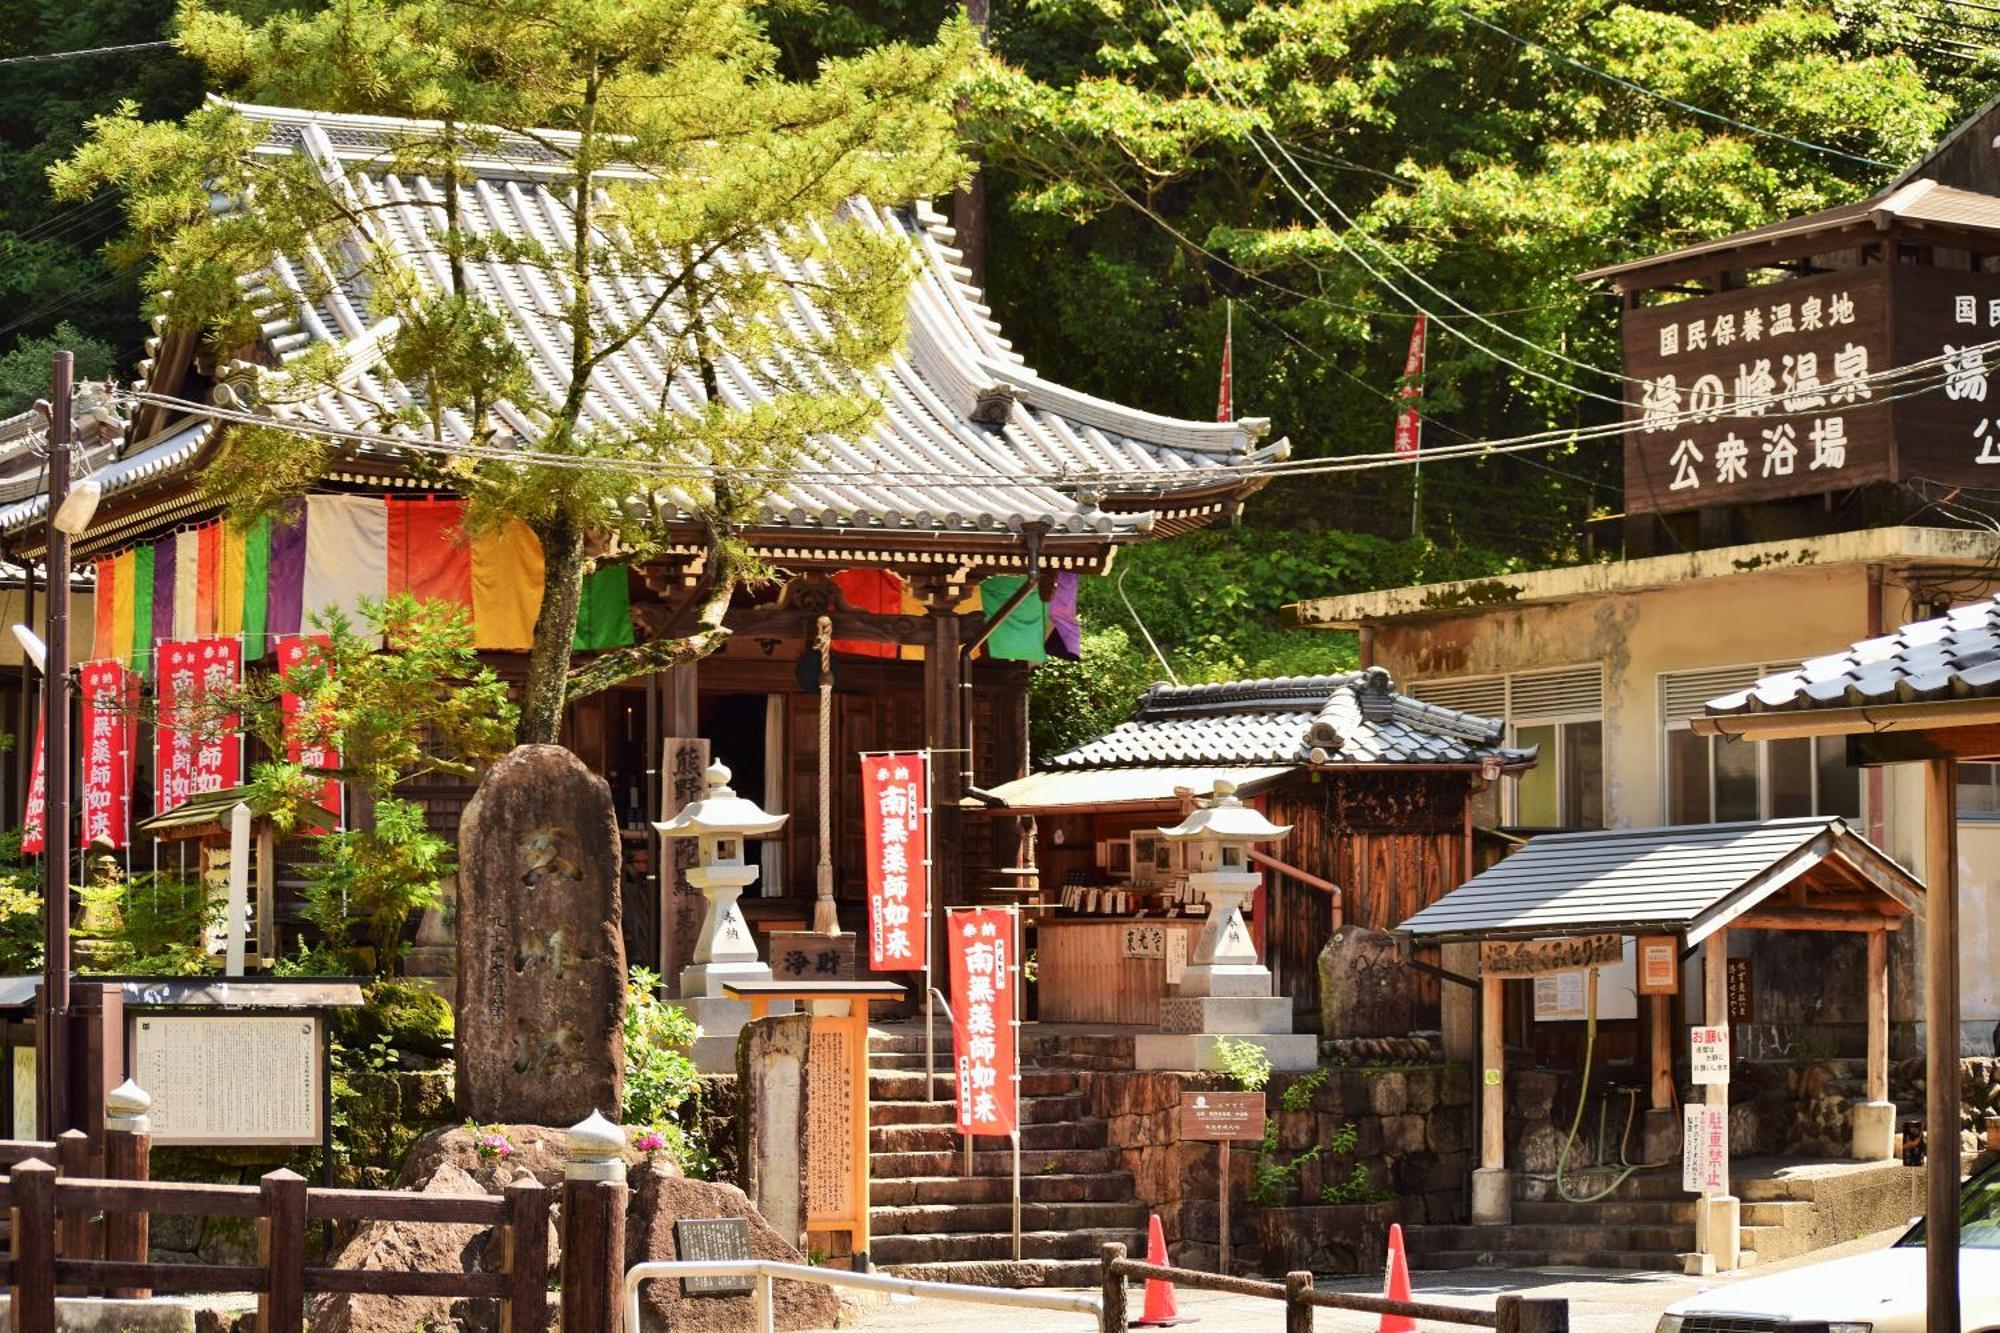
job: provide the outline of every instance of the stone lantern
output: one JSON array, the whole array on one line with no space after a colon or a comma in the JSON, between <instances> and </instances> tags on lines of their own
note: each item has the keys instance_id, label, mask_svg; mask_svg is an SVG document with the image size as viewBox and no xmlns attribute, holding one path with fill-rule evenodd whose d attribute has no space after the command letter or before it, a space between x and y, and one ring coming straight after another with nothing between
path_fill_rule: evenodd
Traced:
<instances>
[{"instance_id":1,"label":"stone lantern","mask_svg":"<svg viewBox=\"0 0 2000 1333\"><path fill-rule=\"evenodd\" d=\"M754 938L738 904L742 892L757 880L760 870L746 861L747 839L782 829L789 816L770 814L729 788L730 770L718 761L706 770L707 791L666 823L653 825L663 839L697 838L698 862L684 872L690 884L703 893L708 905L689 966L680 973L681 1004L702 1030L694 1051L697 1067L705 1073L733 1072L736 1036L749 1017L748 1003L725 996L724 984L770 981L771 969L759 959Z\"/></svg>"},{"instance_id":2,"label":"stone lantern","mask_svg":"<svg viewBox=\"0 0 2000 1333\"><path fill-rule=\"evenodd\" d=\"M1249 859L1253 845L1281 841L1291 828L1274 824L1236 797L1234 784L1218 779L1212 794L1175 827L1158 830L1165 839L1183 844L1189 887L1208 904L1208 917L1180 982L1161 1003L1161 1033L1138 1036L1135 1052L1137 1067L1156 1069L1216 1068L1215 1046L1225 1036L1262 1046L1277 1069L1310 1069L1317 1064L1317 1039L1311 1034L1292 1034L1290 997L1273 996L1273 976L1259 959L1241 907L1261 882Z\"/></svg>"}]
</instances>

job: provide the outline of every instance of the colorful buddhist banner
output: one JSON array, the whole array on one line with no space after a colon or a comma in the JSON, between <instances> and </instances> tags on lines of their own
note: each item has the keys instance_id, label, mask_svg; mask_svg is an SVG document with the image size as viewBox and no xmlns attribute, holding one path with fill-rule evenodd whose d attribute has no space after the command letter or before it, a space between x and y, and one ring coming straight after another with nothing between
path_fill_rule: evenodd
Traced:
<instances>
[{"instance_id":1,"label":"colorful buddhist banner","mask_svg":"<svg viewBox=\"0 0 2000 1333\"><path fill-rule=\"evenodd\" d=\"M1015 956L1014 910L1010 908L955 909L948 914L947 940L950 963L954 1053L957 1082L957 1130L968 1135L1006 1136L1014 1133L1018 1124L1017 1048L1015 1027L1019 961Z\"/></svg>"},{"instance_id":2,"label":"colorful buddhist banner","mask_svg":"<svg viewBox=\"0 0 2000 1333\"><path fill-rule=\"evenodd\" d=\"M928 872L929 802L928 757L921 753L863 755L862 778L871 968L878 970L920 970L928 967Z\"/></svg>"},{"instance_id":3,"label":"colorful buddhist banner","mask_svg":"<svg viewBox=\"0 0 2000 1333\"><path fill-rule=\"evenodd\" d=\"M157 723L155 727L155 813L171 812L197 794L223 790L241 783L240 719L233 715L211 717L200 707L202 699L235 686L241 678L241 643L233 638L212 637L162 642L158 648Z\"/></svg>"},{"instance_id":4,"label":"colorful buddhist banner","mask_svg":"<svg viewBox=\"0 0 2000 1333\"><path fill-rule=\"evenodd\" d=\"M283 730L288 760L310 770L334 770L340 766L340 755L332 733L333 719L328 709L315 709L311 717L302 717L301 696L287 689L280 697ZM318 676L313 668L326 669L325 653L331 642L325 635L302 635L279 640L277 647L279 678L289 685L295 676ZM325 776L316 802L338 817L342 812L342 785L337 778ZM330 828L317 829L326 833Z\"/></svg>"},{"instance_id":5,"label":"colorful buddhist banner","mask_svg":"<svg viewBox=\"0 0 2000 1333\"><path fill-rule=\"evenodd\" d=\"M44 850L46 843L46 779L44 764L46 751L45 738L45 719L38 715L35 745L32 757L32 772L25 812L23 839L21 846L24 854L39 854Z\"/></svg>"},{"instance_id":6,"label":"colorful buddhist banner","mask_svg":"<svg viewBox=\"0 0 2000 1333\"><path fill-rule=\"evenodd\" d=\"M83 749L81 799L81 840L86 847L99 838L107 839L114 849L130 845L130 819L137 736L137 679L119 661L85 663L79 670L82 697L81 734Z\"/></svg>"}]
</instances>

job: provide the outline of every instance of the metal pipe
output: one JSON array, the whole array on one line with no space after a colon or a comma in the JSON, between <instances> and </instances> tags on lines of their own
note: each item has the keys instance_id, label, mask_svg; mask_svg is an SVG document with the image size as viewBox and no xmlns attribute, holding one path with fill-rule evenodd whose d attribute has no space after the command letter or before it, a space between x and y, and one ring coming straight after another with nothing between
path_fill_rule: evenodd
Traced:
<instances>
[{"instance_id":1,"label":"metal pipe","mask_svg":"<svg viewBox=\"0 0 2000 1333\"><path fill-rule=\"evenodd\" d=\"M44 685L45 754L44 957L41 1014L46 1068L41 1071L43 1113L37 1133L51 1139L71 1127L67 1093L67 1025L70 1006L69 901L70 816L69 669L70 537L57 526L56 516L69 492L73 386L73 356L64 349L53 354L46 537L49 582Z\"/></svg>"}]
</instances>

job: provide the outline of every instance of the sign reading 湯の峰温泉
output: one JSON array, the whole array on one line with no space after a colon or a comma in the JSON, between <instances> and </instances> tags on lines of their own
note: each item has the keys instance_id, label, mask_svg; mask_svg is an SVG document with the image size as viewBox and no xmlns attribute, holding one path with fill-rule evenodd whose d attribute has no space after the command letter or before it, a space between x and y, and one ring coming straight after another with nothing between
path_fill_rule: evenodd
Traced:
<instances>
[{"instance_id":1,"label":"sign reading \u6e6f\u306e\u5cf0\u6e29\u6cc9","mask_svg":"<svg viewBox=\"0 0 2000 1333\"><path fill-rule=\"evenodd\" d=\"M879 970L921 970L928 966L927 908L929 859L928 834L929 806L928 755L920 753L863 755L861 762L871 968Z\"/></svg>"},{"instance_id":2,"label":"sign reading \u6e6f\u306e\u5cf0\u6e29\u6cc9","mask_svg":"<svg viewBox=\"0 0 2000 1333\"><path fill-rule=\"evenodd\" d=\"M1729 1081L1729 1028L1725 1025L1695 1026L1691 1030L1691 1079L1696 1085L1725 1084Z\"/></svg>"},{"instance_id":3,"label":"sign reading \u6e6f\u306e\u5cf0\u6e29\u6cc9","mask_svg":"<svg viewBox=\"0 0 2000 1333\"><path fill-rule=\"evenodd\" d=\"M1684 1107L1683 1189L1693 1192L1727 1191L1729 1187L1727 1129L1727 1109L1719 1105L1691 1102Z\"/></svg>"},{"instance_id":4,"label":"sign reading \u6e6f\u306e\u5cf0\u6e29\u6cc9","mask_svg":"<svg viewBox=\"0 0 2000 1333\"><path fill-rule=\"evenodd\" d=\"M1264 1092L1226 1092L1194 1091L1185 1094L1180 1104L1179 1133L1182 1139L1210 1141L1254 1141L1263 1138L1267 1116L1266 1101Z\"/></svg>"},{"instance_id":5,"label":"sign reading \u6e6f\u306e\u5cf0\u6e29\u6cc9","mask_svg":"<svg viewBox=\"0 0 2000 1333\"><path fill-rule=\"evenodd\" d=\"M752 1259L749 1222L745 1216L715 1218L679 1219L674 1222L676 1258L681 1261L747 1261ZM683 1295L733 1295L753 1292L756 1278L746 1275L687 1276L683 1281Z\"/></svg>"},{"instance_id":6,"label":"sign reading \u6e6f\u306e\u5cf0\u6e29\u6cc9","mask_svg":"<svg viewBox=\"0 0 2000 1333\"><path fill-rule=\"evenodd\" d=\"M318 1017L229 1014L174 1015L141 1012L130 1019L132 1077L152 1095L152 1138L155 1145L307 1146L321 1144L323 1123L322 1040Z\"/></svg>"},{"instance_id":7,"label":"sign reading \u6e6f\u306e\u5cf0\u6e29\u6cc9","mask_svg":"<svg viewBox=\"0 0 2000 1333\"><path fill-rule=\"evenodd\" d=\"M1623 957L1623 937L1616 933L1535 940L1491 940L1481 943L1482 972L1491 976L1521 977L1619 963Z\"/></svg>"},{"instance_id":8,"label":"sign reading \u6e6f\u306e\u5cf0\u6e29\u6cc9","mask_svg":"<svg viewBox=\"0 0 2000 1333\"><path fill-rule=\"evenodd\" d=\"M1869 265L1625 311L1622 328L1630 428L1624 440L1627 512L1665 512L1842 490L1873 482L1918 478L1949 484L1974 484L2000 473L2000 396L1989 406L1989 365L1999 360L1984 344L2000 339L2000 275L1908 265ZM1922 364L1920 369L1889 378L1883 372Z\"/></svg>"}]
</instances>

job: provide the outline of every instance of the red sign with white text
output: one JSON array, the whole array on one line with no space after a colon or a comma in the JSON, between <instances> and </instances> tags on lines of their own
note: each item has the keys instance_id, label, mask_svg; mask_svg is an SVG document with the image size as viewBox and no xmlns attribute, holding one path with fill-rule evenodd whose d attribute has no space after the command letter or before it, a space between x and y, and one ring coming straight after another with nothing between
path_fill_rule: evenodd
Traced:
<instances>
[{"instance_id":1,"label":"red sign with white text","mask_svg":"<svg viewBox=\"0 0 2000 1333\"><path fill-rule=\"evenodd\" d=\"M337 770L341 757L332 734L333 720L330 709L318 709L312 718L301 718L301 695L288 691L280 695L287 759L309 770ZM277 647L279 675L288 685L295 673L313 667L331 670L324 655L331 642L325 635L287 637ZM323 783L317 803L338 816L343 808L341 782L328 776Z\"/></svg>"},{"instance_id":2,"label":"red sign with white text","mask_svg":"<svg viewBox=\"0 0 2000 1333\"><path fill-rule=\"evenodd\" d=\"M21 846L24 854L40 854L45 848L46 797L45 758L45 718L38 718L35 745L32 758L32 773L25 813L23 840Z\"/></svg>"},{"instance_id":3,"label":"red sign with white text","mask_svg":"<svg viewBox=\"0 0 2000 1333\"><path fill-rule=\"evenodd\" d=\"M980 908L950 911L947 931L957 1092L957 1129L968 1135L1006 1136L1014 1133L1019 1122L1015 1018L1018 979L1013 908Z\"/></svg>"},{"instance_id":4,"label":"red sign with white text","mask_svg":"<svg viewBox=\"0 0 2000 1333\"><path fill-rule=\"evenodd\" d=\"M919 970L928 967L928 762L924 753L866 755L862 757L862 791L865 831L871 968L878 970Z\"/></svg>"},{"instance_id":5,"label":"red sign with white text","mask_svg":"<svg viewBox=\"0 0 2000 1333\"><path fill-rule=\"evenodd\" d=\"M79 670L82 698L81 723L83 744L81 838L85 846L102 836L116 849L130 844L130 813L137 726L137 678L119 662L104 661L84 664Z\"/></svg>"},{"instance_id":6,"label":"red sign with white text","mask_svg":"<svg viewBox=\"0 0 2000 1333\"><path fill-rule=\"evenodd\" d=\"M158 646L157 723L155 730L155 813L166 813L184 804L194 795L227 789L241 783L240 719L235 716L210 717L198 705L205 696L234 687L240 681L241 645L237 638L215 638L163 642Z\"/></svg>"},{"instance_id":7,"label":"red sign with white text","mask_svg":"<svg viewBox=\"0 0 2000 1333\"><path fill-rule=\"evenodd\" d=\"M1421 417L1418 405L1421 397L1421 379L1424 365L1427 317L1419 314L1414 322L1406 358L1406 365L1398 395L1403 404L1397 412L1394 434L1394 453L1399 457L1417 456L1421 447Z\"/></svg>"}]
</instances>

